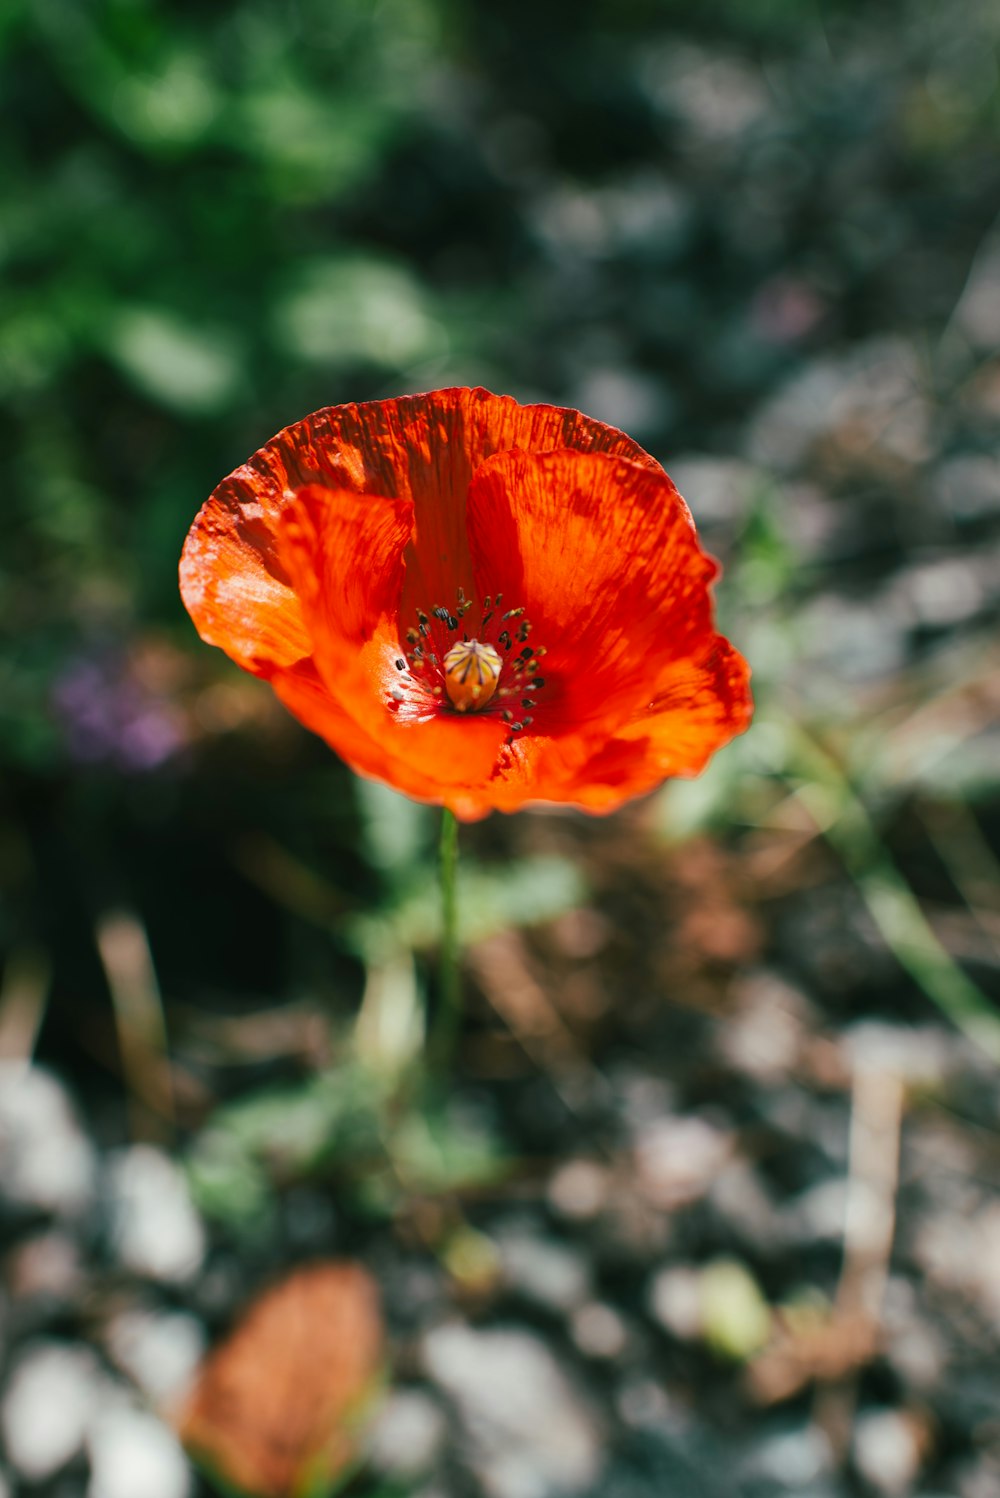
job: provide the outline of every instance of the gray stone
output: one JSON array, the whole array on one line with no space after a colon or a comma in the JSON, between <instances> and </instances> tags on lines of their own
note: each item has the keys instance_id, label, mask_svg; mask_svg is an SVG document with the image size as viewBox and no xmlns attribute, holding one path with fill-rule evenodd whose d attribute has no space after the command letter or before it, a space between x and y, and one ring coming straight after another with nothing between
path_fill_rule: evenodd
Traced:
<instances>
[{"instance_id":1,"label":"gray stone","mask_svg":"<svg viewBox=\"0 0 1000 1498\"><path fill-rule=\"evenodd\" d=\"M742 461L698 454L683 454L670 460L669 470L671 478L692 509L699 530L708 536L717 525L720 530L731 529L744 519L755 496L765 482L761 472Z\"/></svg>"},{"instance_id":2,"label":"gray stone","mask_svg":"<svg viewBox=\"0 0 1000 1498\"><path fill-rule=\"evenodd\" d=\"M6 1454L13 1467L27 1480L38 1483L50 1477L82 1451L89 1422L96 1408L100 1392L99 1368L93 1354L85 1347L53 1341L38 1341L25 1347L14 1362L0 1408L0 1422Z\"/></svg>"},{"instance_id":3,"label":"gray stone","mask_svg":"<svg viewBox=\"0 0 1000 1498\"><path fill-rule=\"evenodd\" d=\"M977 520L1000 514L1000 459L993 456L974 454L963 454L941 464L933 480L933 491L939 506L961 520Z\"/></svg>"},{"instance_id":4,"label":"gray stone","mask_svg":"<svg viewBox=\"0 0 1000 1498\"><path fill-rule=\"evenodd\" d=\"M649 1307L653 1318L674 1337L683 1341L692 1341L700 1337L702 1330L702 1312L700 1270L692 1265L672 1265L657 1272L651 1283L649 1293Z\"/></svg>"},{"instance_id":5,"label":"gray stone","mask_svg":"<svg viewBox=\"0 0 1000 1498\"><path fill-rule=\"evenodd\" d=\"M1000 1205L990 1204L972 1215L956 1215L934 1211L926 1216L916 1235L915 1257L933 1284L957 1293L976 1306L993 1328L1000 1332Z\"/></svg>"},{"instance_id":6,"label":"gray stone","mask_svg":"<svg viewBox=\"0 0 1000 1498\"><path fill-rule=\"evenodd\" d=\"M931 1393L944 1377L947 1361L947 1350L937 1326L924 1314L914 1284L899 1276L893 1276L887 1285L883 1300L883 1321L886 1358L901 1377L905 1386Z\"/></svg>"},{"instance_id":7,"label":"gray stone","mask_svg":"<svg viewBox=\"0 0 1000 1498\"><path fill-rule=\"evenodd\" d=\"M178 1311L160 1311L136 1306L122 1311L112 1317L104 1331L104 1342L111 1359L155 1405L181 1395L191 1381L205 1350L206 1337L202 1324L192 1315Z\"/></svg>"},{"instance_id":8,"label":"gray stone","mask_svg":"<svg viewBox=\"0 0 1000 1498\"><path fill-rule=\"evenodd\" d=\"M741 1241L748 1242L765 1253L772 1252L782 1239L783 1222L759 1175L747 1161L737 1158L723 1169L712 1184L708 1199L716 1214L737 1234Z\"/></svg>"},{"instance_id":9,"label":"gray stone","mask_svg":"<svg viewBox=\"0 0 1000 1498\"><path fill-rule=\"evenodd\" d=\"M593 1301L579 1307L573 1314L570 1325L571 1334L578 1348L585 1356L602 1359L615 1359L623 1354L628 1340L628 1329L623 1319L613 1307L601 1302Z\"/></svg>"},{"instance_id":10,"label":"gray stone","mask_svg":"<svg viewBox=\"0 0 1000 1498\"><path fill-rule=\"evenodd\" d=\"M570 1220L585 1221L598 1216L607 1204L612 1185L611 1175L607 1168L594 1160L576 1159L564 1163L554 1173L548 1186L548 1200L554 1211Z\"/></svg>"},{"instance_id":11,"label":"gray stone","mask_svg":"<svg viewBox=\"0 0 1000 1498\"><path fill-rule=\"evenodd\" d=\"M733 1136L705 1119L693 1115L660 1117L637 1131L634 1148L638 1184L649 1201L659 1208L668 1210L696 1201L706 1193L715 1177L730 1155L733 1147Z\"/></svg>"},{"instance_id":12,"label":"gray stone","mask_svg":"<svg viewBox=\"0 0 1000 1498\"><path fill-rule=\"evenodd\" d=\"M773 972L759 971L734 982L732 997L737 1010L719 1026L715 1040L716 1048L728 1065L764 1084L783 1079L793 1073L809 1035L814 1018L811 1006L802 994Z\"/></svg>"},{"instance_id":13,"label":"gray stone","mask_svg":"<svg viewBox=\"0 0 1000 1498\"><path fill-rule=\"evenodd\" d=\"M961 1038L939 1026L929 1025L911 1027L866 1020L849 1027L844 1033L842 1041L852 1068L861 1065L884 1070L899 1076L909 1085L924 1088L938 1088L946 1082L962 1063Z\"/></svg>"},{"instance_id":14,"label":"gray stone","mask_svg":"<svg viewBox=\"0 0 1000 1498\"><path fill-rule=\"evenodd\" d=\"M752 424L750 456L765 469L793 469L813 458L822 443L825 464L829 465L831 448L850 460L889 466L893 470L925 463L932 450L931 409L925 393L925 374L920 354L910 344L899 338L875 338L852 348L846 355L817 361L800 370L762 407Z\"/></svg>"},{"instance_id":15,"label":"gray stone","mask_svg":"<svg viewBox=\"0 0 1000 1498\"><path fill-rule=\"evenodd\" d=\"M954 315L954 321L977 350L990 351L1000 346L1000 234L993 234L984 243L974 261Z\"/></svg>"},{"instance_id":16,"label":"gray stone","mask_svg":"<svg viewBox=\"0 0 1000 1498\"><path fill-rule=\"evenodd\" d=\"M176 1435L151 1414L123 1403L102 1409L94 1419L88 1441L92 1475L86 1498L166 1498L186 1498L191 1490L191 1470Z\"/></svg>"},{"instance_id":17,"label":"gray stone","mask_svg":"<svg viewBox=\"0 0 1000 1498\"><path fill-rule=\"evenodd\" d=\"M113 1245L123 1265L137 1275L168 1283L185 1283L194 1277L202 1265L205 1247L203 1226L192 1204L183 1174L165 1153L142 1143L119 1153L110 1164L110 1190Z\"/></svg>"},{"instance_id":18,"label":"gray stone","mask_svg":"<svg viewBox=\"0 0 1000 1498\"><path fill-rule=\"evenodd\" d=\"M784 1429L762 1439L754 1448L745 1466L746 1475L771 1482L780 1490L795 1493L804 1492L831 1472L832 1454L828 1438L818 1426L807 1424Z\"/></svg>"},{"instance_id":19,"label":"gray stone","mask_svg":"<svg viewBox=\"0 0 1000 1498\"><path fill-rule=\"evenodd\" d=\"M546 1498L550 1495L582 1493L596 1478L602 1461L602 1444L593 1415L571 1385L544 1342L529 1331L512 1327L478 1331L456 1321L436 1327L423 1340L423 1359L430 1377L456 1405L466 1439L469 1462L489 1498Z\"/></svg>"},{"instance_id":20,"label":"gray stone","mask_svg":"<svg viewBox=\"0 0 1000 1498\"><path fill-rule=\"evenodd\" d=\"M911 1414L894 1408L860 1413L854 1427L854 1461L860 1473L871 1486L891 1498L910 1492L921 1465L921 1428Z\"/></svg>"},{"instance_id":21,"label":"gray stone","mask_svg":"<svg viewBox=\"0 0 1000 1498\"><path fill-rule=\"evenodd\" d=\"M448 1434L445 1415L437 1401L423 1390L400 1388L391 1392L383 1403L368 1437L367 1449L370 1463L381 1474L398 1480L413 1481L432 1469L440 1456Z\"/></svg>"},{"instance_id":22,"label":"gray stone","mask_svg":"<svg viewBox=\"0 0 1000 1498\"><path fill-rule=\"evenodd\" d=\"M10 1253L6 1266L10 1292L15 1302L42 1301L66 1306L81 1294L84 1282L78 1246L66 1233L53 1230L24 1239Z\"/></svg>"},{"instance_id":23,"label":"gray stone","mask_svg":"<svg viewBox=\"0 0 1000 1498\"><path fill-rule=\"evenodd\" d=\"M92 1201L95 1179L95 1157L92 1145L81 1130L66 1091L54 1077L39 1068L12 1062L0 1062L0 1193L14 1205L65 1216L78 1216Z\"/></svg>"},{"instance_id":24,"label":"gray stone","mask_svg":"<svg viewBox=\"0 0 1000 1498\"><path fill-rule=\"evenodd\" d=\"M509 1231L500 1235L497 1242L504 1279L508 1287L542 1306L564 1312L570 1311L585 1300L590 1290L590 1268L583 1254L568 1245L544 1238L532 1232Z\"/></svg>"}]
</instances>

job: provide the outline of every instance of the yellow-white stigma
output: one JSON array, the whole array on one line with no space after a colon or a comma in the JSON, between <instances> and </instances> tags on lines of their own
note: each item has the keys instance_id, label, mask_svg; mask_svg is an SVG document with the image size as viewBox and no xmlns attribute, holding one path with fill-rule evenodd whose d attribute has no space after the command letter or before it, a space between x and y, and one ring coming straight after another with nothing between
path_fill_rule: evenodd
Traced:
<instances>
[{"instance_id":1,"label":"yellow-white stigma","mask_svg":"<svg viewBox=\"0 0 1000 1498\"><path fill-rule=\"evenodd\" d=\"M445 653L443 663L445 684L449 699L456 711L462 713L479 710L488 703L496 691L502 667L501 657L491 645L474 640L458 642Z\"/></svg>"}]
</instances>

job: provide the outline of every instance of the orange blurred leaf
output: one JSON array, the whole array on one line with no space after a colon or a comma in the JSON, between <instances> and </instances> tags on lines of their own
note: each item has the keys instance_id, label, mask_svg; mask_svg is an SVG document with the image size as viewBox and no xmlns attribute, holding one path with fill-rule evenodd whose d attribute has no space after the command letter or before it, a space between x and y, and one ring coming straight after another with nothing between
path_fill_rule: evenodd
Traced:
<instances>
[{"instance_id":1,"label":"orange blurred leaf","mask_svg":"<svg viewBox=\"0 0 1000 1498\"><path fill-rule=\"evenodd\" d=\"M347 1261L318 1263L302 1268L255 1299L225 1340L207 1357L178 1422L181 1436L192 1455L231 1486L260 1498L295 1498L326 1489L349 1470L357 1456L358 1436L378 1390L384 1361L384 1336L378 1286L362 1266Z\"/></svg>"}]
</instances>

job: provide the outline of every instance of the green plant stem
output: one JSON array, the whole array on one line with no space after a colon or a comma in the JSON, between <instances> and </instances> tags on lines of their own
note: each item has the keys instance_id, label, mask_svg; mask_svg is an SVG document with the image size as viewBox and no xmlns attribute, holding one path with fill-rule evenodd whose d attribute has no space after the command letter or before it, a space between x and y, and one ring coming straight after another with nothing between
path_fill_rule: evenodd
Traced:
<instances>
[{"instance_id":1,"label":"green plant stem","mask_svg":"<svg viewBox=\"0 0 1000 1498\"><path fill-rule=\"evenodd\" d=\"M995 1062L1000 1063L1000 1017L990 999L961 969L931 928L914 893L885 848L865 806L832 756L801 728L789 726L789 739L794 744L795 768L805 780L799 794L828 842L836 850L856 885L881 936L896 959L951 1022Z\"/></svg>"},{"instance_id":2,"label":"green plant stem","mask_svg":"<svg viewBox=\"0 0 1000 1498\"><path fill-rule=\"evenodd\" d=\"M440 992L432 1045L433 1059L440 1066L448 1066L457 1038L462 1009L460 976L457 898L458 842L458 824L451 810L445 809L442 814L439 850L439 874L441 894L442 931L440 953Z\"/></svg>"}]
</instances>

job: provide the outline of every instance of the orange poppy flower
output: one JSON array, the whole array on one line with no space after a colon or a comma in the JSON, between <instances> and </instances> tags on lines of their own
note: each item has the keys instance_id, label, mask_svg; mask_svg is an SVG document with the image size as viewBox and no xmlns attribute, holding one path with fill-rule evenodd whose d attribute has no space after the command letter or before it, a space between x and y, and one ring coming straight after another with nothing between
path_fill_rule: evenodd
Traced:
<instances>
[{"instance_id":1,"label":"orange poppy flower","mask_svg":"<svg viewBox=\"0 0 1000 1498\"><path fill-rule=\"evenodd\" d=\"M714 751L746 727L752 711L746 662L714 628L709 588L718 567L699 547L689 510L660 466L623 433L572 410L519 403L480 389L452 390L321 410L282 431L214 491L194 522L181 559L181 595L203 639L224 649L241 667L267 679L286 707L360 773L386 782L416 799L447 806L463 821L545 800L604 813L672 776L697 775Z\"/></svg>"}]
</instances>

